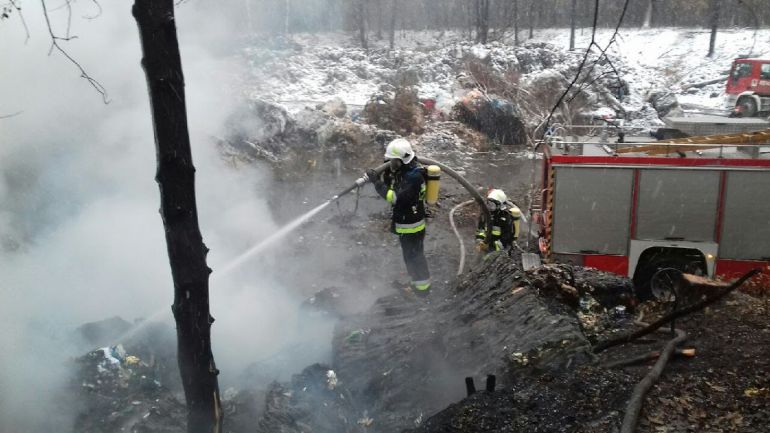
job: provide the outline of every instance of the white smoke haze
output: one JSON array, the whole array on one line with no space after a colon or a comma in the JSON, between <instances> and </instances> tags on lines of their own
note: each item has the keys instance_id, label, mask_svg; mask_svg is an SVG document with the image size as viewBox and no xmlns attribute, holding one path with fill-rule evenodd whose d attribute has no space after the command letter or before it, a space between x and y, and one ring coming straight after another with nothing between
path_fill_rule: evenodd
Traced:
<instances>
[{"instance_id":1,"label":"white smoke haze","mask_svg":"<svg viewBox=\"0 0 770 433\"><path fill-rule=\"evenodd\" d=\"M159 208L159 191L154 179L156 164L152 125L138 33L128 2L104 2L102 15L90 21L81 17L96 14L94 3L73 3L72 33L79 38L60 43L108 91L110 102L107 106L72 64L55 51L48 57L50 42L39 2L24 2L24 12L31 36L28 42L17 16L0 22L0 116L22 111L20 115L0 120L0 390L0 432L70 431L71 414L62 402L50 400L69 377L67 360L85 353L69 339L77 325L118 315L130 321L155 315L172 324L173 289ZM330 342L331 323L309 323L297 311L300 298L270 270L277 258L258 256L226 277L215 278L217 269L276 230L264 197L270 185L266 167L233 167L221 161L209 137L221 135L223 120L239 101L231 83L241 67L225 55L227 45L240 37L226 15L238 15L222 5L190 1L177 8L177 24L186 82L187 105L196 174L197 202L204 241L211 250L208 262L212 268L211 309L216 321L212 328L215 359L222 371L221 380L226 387L245 366L310 339ZM327 353L306 351L286 367L286 374L325 357ZM54 29L62 37L66 32L66 9L49 2Z\"/></svg>"}]
</instances>

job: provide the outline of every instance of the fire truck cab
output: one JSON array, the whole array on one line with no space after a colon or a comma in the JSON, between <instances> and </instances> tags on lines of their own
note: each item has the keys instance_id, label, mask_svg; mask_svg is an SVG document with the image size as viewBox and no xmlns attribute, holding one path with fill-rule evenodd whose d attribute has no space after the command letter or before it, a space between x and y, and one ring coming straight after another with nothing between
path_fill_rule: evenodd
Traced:
<instances>
[{"instance_id":1,"label":"fire truck cab","mask_svg":"<svg viewBox=\"0 0 770 433\"><path fill-rule=\"evenodd\" d=\"M725 88L727 109L732 111L735 115L745 117L754 117L761 113L770 113L770 60L762 59L739 58L733 61Z\"/></svg>"},{"instance_id":2,"label":"fire truck cab","mask_svg":"<svg viewBox=\"0 0 770 433\"><path fill-rule=\"evenodd\" d=\"M543 182L541 212L535 219L539 224L540 248L545 259L592 267L632 278L641 297L648 298L650 278L661 268L673 268L686 272L717 278L732 278L755 268L767 268L770 264L770 146L700 146L649 144L581 145L575 147L593 146L591 153L583 149L564 151L544 145Z\"/></svg>"}]
</instances>

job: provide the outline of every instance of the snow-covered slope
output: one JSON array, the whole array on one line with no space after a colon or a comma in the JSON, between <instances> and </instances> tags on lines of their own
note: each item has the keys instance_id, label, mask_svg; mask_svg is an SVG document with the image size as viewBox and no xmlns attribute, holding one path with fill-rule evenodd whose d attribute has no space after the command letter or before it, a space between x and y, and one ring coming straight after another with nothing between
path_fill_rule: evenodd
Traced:
<instances>
[{"instance_id":1,"label":"snow-covered slope","mask_svg":"<svg viewBox=\"0 0 770 433\"><path fill-rule=\"evenodd\" d=\"M536 30L534 39L526 40L518 47L513 47L508 39L483 46L474 44L460 34L429 32L411 32L399 34L396 51L388 52L385 41L372 41L373 47L368 52L358 47L349 34L293 34L290 41L260 40L242 52L251 70L242 83L247 97L264 99L284 105L291 111L339 97L349 105L360 106L388 83L404 80L416 83L422 96L437 98L439 106L452 105L463 92L459 89L458 76L463 72L464 58L486 59L495 70L502 72L513 69L520 71L524 80L533 75L558 71L570 78L591 38L590 29L578 30L576 51L567 51L569 29ZM608 51L611 61L629 87L629 94L623 101L624 108L640 121L656 122L656 117L646 100L651 91L673 92L683 105L714 109L723 107L723 83L687 89L686 85L718 78L726 73L733 59L744 54L759 57L770 55L770 30L726 29L718 33L716 55L712 58L706 57L710 33L704 29L658 28L654 29L622 29ZM598 29L595 40L599 46L605 47L613 33L612 29ZM609 66L605 64L596 67L605 71Z\"/></svg>"}]
</instances>

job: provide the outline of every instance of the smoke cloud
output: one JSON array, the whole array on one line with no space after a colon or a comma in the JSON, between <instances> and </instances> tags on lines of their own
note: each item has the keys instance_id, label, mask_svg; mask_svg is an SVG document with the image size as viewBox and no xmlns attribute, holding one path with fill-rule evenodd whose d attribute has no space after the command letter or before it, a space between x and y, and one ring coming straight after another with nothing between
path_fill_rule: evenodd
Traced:
<instances>
[{"instance_id":1,"label":"smoke cloud","mask_svg":"<svg viewBox=\"0 0 770 433\"><path fill-rule=\"evenodd\" d=\"M73 3L71 34L79 37L60 44L107 90L110 103L105 105L75 66L55 51L49 56L50 39L39 3L24 1L24 12L30 35L28 42L18 15L0 22L0 83L0 116L21 113L0 120L0 346L0 432L68 431L71 411L55 393L69 379L68 360L89 350L72 342L73 329L84 323L118 315L130 320L154 315L170 323L173 291L159 207L159 193L155 180L155 150L146 84L140 64L140 41L129 3L104 3L102 13L97 19L85 19L98 13L96 3ZM210 137L221 135L223 120L238 101L234 79L242 67L229 55L237 40L222 4L188 2L177 8L177 21L185 78L201 230L210 249L209 264L215 271L211 285L214 352L226 387L244 366L300 344L306 349L285 367L288 372L324 358L323 346L307 346L305 340L330 342L331 323L311 323L297 312L299 298L270 271L272 257L257 257L230 275L216 278L218 268L276 230L264 198L270 183L265 168L229 165L219 157ZM49 2L52 25L59 36L67 35L67 10Z\"/></svg>"}]
</instances>

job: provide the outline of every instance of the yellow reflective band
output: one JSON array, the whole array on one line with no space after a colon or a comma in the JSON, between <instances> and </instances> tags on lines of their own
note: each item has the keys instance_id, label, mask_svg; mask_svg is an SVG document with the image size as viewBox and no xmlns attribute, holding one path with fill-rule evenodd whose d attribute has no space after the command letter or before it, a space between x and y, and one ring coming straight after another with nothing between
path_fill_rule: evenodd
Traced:
<instances>
[{"instance_id":1,"label":"yellow reflective band","mask_svg":"<svg viewBox=\"0 0 770 433\"><path fill-rule=\"evenodd\" d=\"M389 189L386 194L386 201L388 201L390 203L394 203L396 198L396 196L393 190L391 189Z\"/></svg>"},{"instance_id":2,"label":"yellow reflective band","mask_svg":"<svg viewBox=\"0 0 770 433\"><path fill-rule=\"evenodd\" d=\"M423 221L423 223L415 227L401 227L397 224L395 229L396 233L401 234L410 234L417 233L425 229L425 224Z\"/></svg>"},{"instance_id":3,"label":"yellow reflective band","mask_svg":"<svg viewBox=\"0 0 770 433\"><path fill-rule=\"evenodd\" d=\"M425 223L424 219L414 223L408 224L395 223L395 229L396 233L403 234L407 234L416 233L421 231L425 229Z\"/></svg>"},{"instance_id":4,"label":"yellow reflective band","mask_svg":"<svg viewBox=\"0 0 770 433\"><path fill-rule=\"evenodd\" d=\"M421 291L425 291L429 289L431 285L431 284L430 280L424 280L420 281L413 281L412 284L416 290Z\"/></svg>"},{"instance_id":5,"label":"yellow reflective band","mask_svg":"<svg viewBox=\"0 0 770 433\"><path fill-rule=\"evenodd\" d=\"M476 236L476 237L484 239L486 238L486 233L483 231L479 231Z\"/></svg>"},{"instance_id":6,"label":"yellow reflective band","mask_svg":"<svg viewBox=\"0 0 770 433\"><path fill-rule=\"evenodd\" d=\"M501 235L501 231L499 230L492 230L492 232L491 232L493 236L499 236Z\"/></svg>"}]
</instances>

